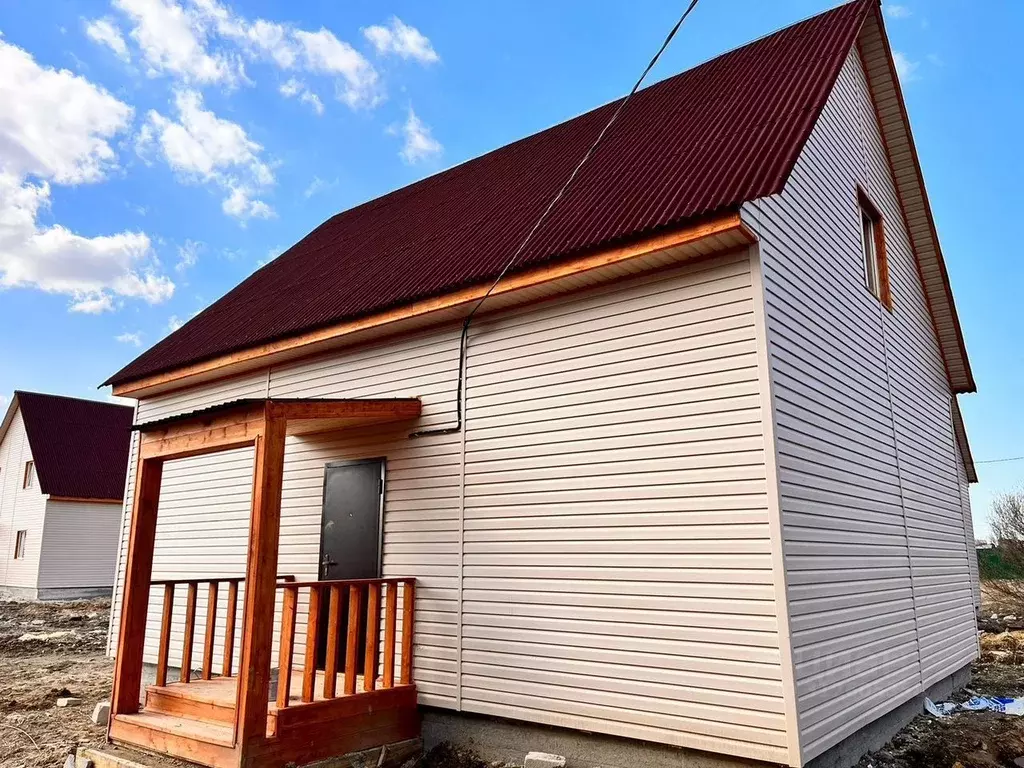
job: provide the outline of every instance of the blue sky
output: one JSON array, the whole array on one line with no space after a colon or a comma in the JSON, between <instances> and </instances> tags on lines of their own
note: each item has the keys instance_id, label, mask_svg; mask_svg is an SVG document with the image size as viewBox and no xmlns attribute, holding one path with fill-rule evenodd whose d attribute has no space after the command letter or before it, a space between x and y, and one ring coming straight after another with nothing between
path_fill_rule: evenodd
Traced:
<instances>
[{"instance_id":1,"label":"blue sky","mask_svg":"<svg viewBox=\"0 0 1024 768\"><path fill-rule=\"evenodd\" d=\"M211 0L54 0L41 15L35 3L5 3L0 12L0 243L0 406L15 388L101 398L98 383L332 214L620 96L629 87L685 4L677 3L308 2L292 4ZM1024 5L1008 0L971 5L963 0L910 0L884 8L979 391L960 399L977 461L1024 456L1024 262L1016 233L1024 168L1018 143L1024 111L1017 33L1024 27ZM830 6L820 0L703 0L650 77L659 79ZM983 536L992 494L1024 484L1024 461L978 464L981 482L972 489L977 528Z\"/></svg>"}]
</instances>

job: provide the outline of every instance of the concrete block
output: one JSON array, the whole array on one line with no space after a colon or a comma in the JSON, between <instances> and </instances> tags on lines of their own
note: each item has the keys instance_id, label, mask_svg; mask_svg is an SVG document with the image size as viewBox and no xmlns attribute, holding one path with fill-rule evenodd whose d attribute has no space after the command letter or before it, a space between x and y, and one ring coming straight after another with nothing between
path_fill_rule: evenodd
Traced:
<instances>
[{"instance_id":1,"label":"concrete block","mask_svg":"<svg viewBox=\"0 0 1024 768\"><path fill-rule=\"evenodd\" d=\"M566 762L566 758L562 756L558 755L541 752L529 752L526 756L524 763L524 768L565 768Z\"/></svg>"},{"instance_id":2,"label":"concrete block","mask_svg":"<svg viewBox=\"0 0 1024 768\"><path fill-rule=\"evenodd\" d=\"M80 705L83 701L79 698L73 697L62 697L57 699L56 704L57 707L65 707L76 706Z\"/></svg>"},{"instance_id":3,"label":"concrete block","mask_svg":"<svg viewBox=\"0 0 1024 768\"><path fill-rule=\"evenodd\" d=\"M91 718L94 723L98 725L105 726L108 724L110 708L110 702L98 702L95 707Z\"/></svg>"}]
</instances>

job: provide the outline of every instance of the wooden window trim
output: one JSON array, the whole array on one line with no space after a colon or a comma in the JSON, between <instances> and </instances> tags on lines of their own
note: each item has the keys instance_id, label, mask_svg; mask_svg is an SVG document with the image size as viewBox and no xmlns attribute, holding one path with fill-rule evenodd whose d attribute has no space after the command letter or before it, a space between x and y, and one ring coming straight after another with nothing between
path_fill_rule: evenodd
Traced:
<instances>
[{"instance_id":1,"label":"wooden window trim","mask_svg":"<svg viewBox=\"0 0 1024 768\"><path fill-rule=\"evenodd\" d=\"M25 552L27 541L27 529L25 530L20 530L16 532L14 553L13 559L25 559Z\"/></svg>"},{"instance_id":2,"label":"wooden window trim","mask_svg":"<svg viewBox=\"0 0 1024 768\"><path fill-rule=\"evenodd\" d=\"M25 464L23 479L23 489L28 489L34 487L35 474L34 471L34 461L29 459Z\"/></svg>"},{"instance_id":3,"label":"wooden window trim","mask_svg":"<svg viewBox=\"0 0 1024 768\"><path fill-rule=\"evenodd\" d=\"M863 188L858 185L857 194L859 212L863 217L865 213L872 222L874 256L877 264L878 282L878 293L876 297L888 311L893 311L885 236L885 222L880 210L871 200ZM864 285L870 291L870 286ZM862 256L864 255L862 242Z\"/></svg>"}]
</instances>

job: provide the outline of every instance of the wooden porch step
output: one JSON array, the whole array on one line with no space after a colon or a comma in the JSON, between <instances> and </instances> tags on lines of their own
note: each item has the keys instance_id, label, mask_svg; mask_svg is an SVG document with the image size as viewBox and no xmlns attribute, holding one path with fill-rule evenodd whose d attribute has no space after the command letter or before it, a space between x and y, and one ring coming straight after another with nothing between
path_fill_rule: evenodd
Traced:
<instances>
[{"instance_id":1,"label":"wooden porch step","mask_svg":"<svg viewBox=\"0 0 1024 768\"><path fill-rule=\"evenodd\" d=\"M208 721L198 720L157 712L144 711L138 713L117 715L116 720L121 723L186 739L229 748L233 747L233 727Z\"/></svg>"},{"instance_id":2,"label":"wooden porch step","mask_svg":"<svg viewBox=\"0 0 1024 768\"><path fill-rule=\"evenodd\" d=\"M148 686L146 692L145 710L179 717L230 725L234 723L236 683L235 678L215 678L208 681L199 680L188 683L173 683L163 686Z\"/></svg>"},{"instance_id":3,"label":"wooden porch step","mask_svg":"<svg viewBox=\"0 0 1024 768\"><path fill-rule=\"evenodd\" d=\"M139 713L114 715L109 725L109 737L113 742L138 748L144 751L180 759L212 768L237 768L238 762L236 750L232 744L233 730L231 726L179 717L162 713L144 711Z\"/></svg>"}]
</instances>

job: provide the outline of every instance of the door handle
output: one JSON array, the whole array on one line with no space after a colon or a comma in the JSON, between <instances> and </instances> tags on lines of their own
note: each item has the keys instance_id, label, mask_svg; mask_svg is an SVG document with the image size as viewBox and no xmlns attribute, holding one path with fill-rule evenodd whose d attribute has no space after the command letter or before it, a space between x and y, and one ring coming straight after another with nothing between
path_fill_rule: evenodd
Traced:
<instances>
[{"instance_id":1,"label":"door handle","mask_svg":"<svg viewBox=\"0 0 1024 768\"><path fill-rule=\"evenodd\" d=\"M329 554L325 553L321 562L321 578L326 579L329 574L329 570L332 566L337 565L337 562L332 559Z\"/></svg>"}]
</instances>

